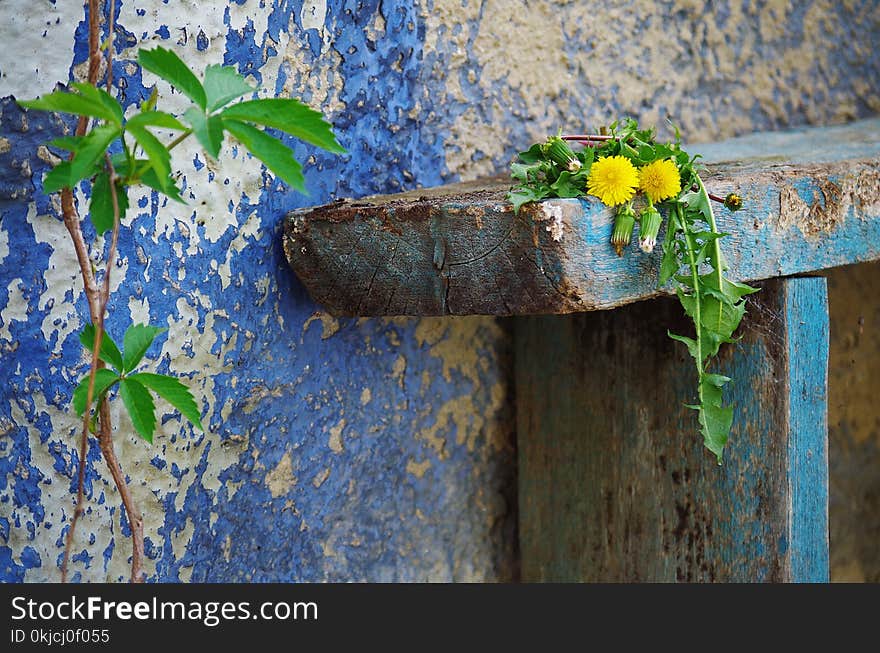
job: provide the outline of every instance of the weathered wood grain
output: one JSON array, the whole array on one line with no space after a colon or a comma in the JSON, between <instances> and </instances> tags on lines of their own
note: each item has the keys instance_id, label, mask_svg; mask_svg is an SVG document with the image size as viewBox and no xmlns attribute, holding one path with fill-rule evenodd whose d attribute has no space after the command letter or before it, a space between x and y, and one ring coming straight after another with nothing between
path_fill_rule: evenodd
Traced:
<instances>
[{"instance_id":1,"label":"weathered wood grain","mask_svg":"<svg viewBox=\"0 0 880 653\"><path fill-rule=\"evenodd\" d=\"M694 398L695 372L683 346L666 337L667 326L687 333L677 300L662 298L611 311L565 316L528 316L516 321L516 395L518 419L520 542L522 578L531 581L828 581L826 402L828 342L827 292L823 277L769 280L752 300L741 330L742 340L723 349L717 370L735 379L724 391L735 408L734 425L722 467L703 447L694 412L682 405Z\"/></svg>"},{"instance_id":2,"label":"weathered wood grain","mask_svg":"<svg viewBox=\"0 0 880 653\"><path fill-rule=\"evenodd\" d=\"M619 259L610 246L612 213L595 200L552 200L525 206L517 218L504 198L510 180L504 176L413 192L348 201L292 212L285 222L284 245L287 258L313 299L337 315L442 315L483 314L510 315L568 313L610 308L661 294L656 288L660 251L647 255L632 247ZM723 243L733 279L754 280L795 274L880 258L880 119L846 126L750 136L717 144L694 146L693 151L705 152L708 163L707 187L720 196L733 191L743 195L746 209L734 214L718 208L719 227L731 234Z\"/></svg>"}]
</instances>

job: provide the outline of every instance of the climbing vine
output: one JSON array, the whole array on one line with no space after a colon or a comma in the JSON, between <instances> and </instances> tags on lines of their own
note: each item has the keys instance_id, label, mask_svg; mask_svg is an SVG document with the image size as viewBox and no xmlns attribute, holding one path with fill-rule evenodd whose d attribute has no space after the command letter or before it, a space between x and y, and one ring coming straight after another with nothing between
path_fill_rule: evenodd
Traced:
<instances>
[{"instance_id":1,"label":"climbing vine","mask_svg":"<svg viewBox=\"0 0 880 653\"><path fill-rule=\"evenodd\" d=\"M708 370L721 345L731 342L745 312L745 297L758 289L728 279L720 242L726 234L719 231L711 201L720 202L732 212L742 207L742 199L733 193L722 199L709 194L700 176L699 154L692 156L682 149L678 128L673 142L658 142L653 129L641 129L632 118L613 123L600 134L553 136L521 153L510 169L517 183L507 195L517 212L526 203L553 197L567 198L593 196L616 211L611 243L619 257L631 242L635 225L639 224L639 247L649 254L655 247L665 212L667 225L662 246L658 287L672 283L682 307L695 326L693 336L668 333L671 338L684 344L694 361L697 374L697 403L687 405L696 411L704 445L721 461L733 420L733 408L723 404L723 388L732 379ZM571 146L572 141L583 146L576 151Z\"/></svg>"},{"instance_id":2,"label":"climbing vine","mask_svg":"<svg viewBox=\"0 0 880 653\"><path fill-rule=\"evenodd\" d=\"M144 357L154 340L165 328L135 323L124 332L121 349L104 328L110 294L110 276L113 269L121 223L128 208L128 190L139 185L184 204L171 163L171 151L192 135L212 159L217 159L228 134L288 185L304 193L303 170L290 148L264 128L273 128L331 152L345 153L321 114L293 98L255 98L256 89L232 67L211 64L200 79L173 51L159 47L139 50L138 61L142 68L162 78L192 102L180 116L159 110L157 89L126 118L122 105L113 97L113 43L115 2L111 0L106 28L107 40L101 45L101 0L89 0L89 62L87 83L71 82L69 87L19 104L26 109L73 114L79 118L74 134L50 141L49 146L67 153L67 158L56 165L43 179L44 193L60 192L63 219L78 259L91 321L80 333L80 342L90 354L90 369L73 391L73 408L83 419L79 455L77 499L61 566L62 582L67 580L71 548L78 519L85 510L84 482L88 437L97 436L103 457L119 491L132 533L131 582L143 582L143 523L114 450L109 401L119 397L136 434L151 444L157 423L153 395L163 398L198 429L203 429L198 402L186 386L173 376L143 371ZM101 252L108 232L110 237L102 275L92 263L73 192L83 184L89 189L88 214L95 236L91 249ZM177 135L164 143L154 130L169 131ZM102 66L105 71L104 88L98 85Z\"/></svg>"}]
</instances>

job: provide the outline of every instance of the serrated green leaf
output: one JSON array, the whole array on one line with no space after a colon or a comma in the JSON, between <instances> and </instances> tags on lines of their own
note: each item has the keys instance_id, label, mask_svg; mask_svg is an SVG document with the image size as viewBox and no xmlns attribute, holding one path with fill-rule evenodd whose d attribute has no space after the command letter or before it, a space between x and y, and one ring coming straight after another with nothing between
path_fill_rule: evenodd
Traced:
<instances>
[{"instance_id":1,"label":"serrated green leaf","mask_svg":"<svg viewBox=\"0 0 880 653\"><path fill-rule=\"evenodd\" d=\"M700 358L699 353L698 355L697 341L689 337L678 335L668 331L667 334L672 339L684 343L687 347L689 354L696 360Z\"/></svg>"},{"instance_id":2,"label":"serrated green leaf","mask_svg":"<svg viewBox=\"0 0 880 653\"><path fill-rule=\"evenodd\" d=\"M93 185L89 202L89 216L98 236L113 228L114 220L113 202L110 189L109 175L105 172L101 172L97 176ZM126 189L121 188L117 185L116 190L120 221L122 220L128 207L128 199Z\"/></svg>"},{"instance_id":3,"label":"serrated green leaf","mask_svg":"<svg viewBox=\"0 0 880 653\"><path fill-rule=\"evenodd\" d=\"M332 131L331 125L326 121L321 113L294 99L282 98L265 98L240 102L224 109L221 114L225 124L227 119L255 123L262 126L276 128L295 137L334 153L344 154L346 150L338 143Z\"/></svg>"},{"instance_id":4,"label":"serrated green leaf","mask_svg":"<svg viewBox=\"0 0 880 653\"><path fill-rule=\"evenodd\" d=\"M139 382L125 377L120 383L120 395L126 408L136 432L142 438L152 444L154 430L156 423L154 402L147 388Z\"/></svg>"},{"instance_id":5,"label":"serrated green leaf","mask_svg":"<svg viewBox=\"0 0 880 653\"><path fill-rule=\"evenodd\" d=\"M52 146L65 151L74 152L78 149L82 140L82 136L62 136L49 141L48 145Z\"/></svg>"},{"instance_id":6,"label":"serrated green leaf","mask_svg":"<svg viewBox=\"0 0 880 653\"><path fill-rule=\"evenodd\" d=\"M200 419L200 412L197 404L189 389L177 379L169 376L150 373L137 373L126 378L138 381L164 399L175 408L194 425L204 431Z\"/></svg>"},{"instance_id":7,"label":"serrated green leaf","mask_svg":"<svg viewBox=\"0 0 880 653\"><path fill-rule=\"evenodd\" d=\"M525 187L516 188L508 192L507 199L512 203L515 215L517 215L522 206L530 202L538 201L547 196L538 189L523 186Z\"/></svg>"},{"instance_id":8,"label":"serrated green leaf","mask_svg":"<svg viewBox=\"0 0 880 653\"><path fill-rule=\"evenodd\" d=\"M301 166L295 158L294 152L279 140L248 124L234 120L227 120L224 116L223 123L225 129L235 136L255 157L259 159L276 175L295 189L305 194L304 178L301 171Z\"/></svg>"},{"instance_id":9,"label":"serrated green leaf","mask_svg":"<svg viewBox=\"0 0 880 653\"><path fill-rule=\"evenodd\" d=\"M95 401L115 383L119 380L119 376L115 372L105 368L96 370L93 392L93 401ZM77 415L82 416L87 409L88 387L90 375L86 374L80 381L73 393L73 405Z\"/></svg>"},{"instance_id":10,"label":"serrated green leaf","mask_svg":"<svg viewBox=\"0 0 880 653\"><path fill-rule=\"evenodd\" d=\"M224 106L233 100L251 93L255 90L233 67L216 65L206 67L204 78L204 87L207 98L207 112L211 113Z\"/></svg>"},{"instance_id":11,"label":"serrated green leaf","mask_svg":"<svg viewBox=\"0 0 880 653\"><path fill-rule=\"evenodd\" d=\"M527 150L518 154L519 158L523 163L532 164L544 160L545 155L544 154L541 143L536 143Z\"/></svg>"},{"instance_id":12,"label":"serrated green leaf","mask_svg":"<svg viewBox=\"0 0 880 653\"><path fill-rule=\"evenodd\" d=\"M166 192L171 170L170 163L170 154L166 147L150 132L143 125L131 125L131 122L127 126L127 131L132 135L143 150L149 161L163 192Z\"/></svg>"},{"instance_id":13,"label":"serrated green leaf","mask_svg":"<svg viewBox=\"0 0 880 653\"><path fill-rule=\"evenodd\" d=\"M585 179L580 173L574 174L567 171L562 171L556 181L550 185L550 186L559 198L572 198L580 196L585 193Z\"/></svg>"},{"instance_id":14,"label":"serrated green leaf","mask_svg":"<svg viewBox=\"0 0 880 653\"><path fill-rule=\"evenodd\" d=\"M102 88L85 83L75 82L70 84L84 97L94 102L102 104L112 115L112 119L108 121L121 128L123 117L123 111L122 107L117 100L112 97L109 93Z\"/></svg>"},{"instance_id":15,"label":"serrated green leaf","mask_svg":"<svg viewBox=\"0 0 880 653\"><path fill-rule=\"evenodd\" d=\"M183 204L187 204L180 194L181 190L173 179L169 176L160 181L160 180L154 169L149 168L140 177L140 183L167 196L173 200Z\"/></svg>"},{"instance_id":16,"label":"serrated green leaf","mask_svg":"<svg viewBox=\"0 0 880 653\"><path fill-rule=\"evenodd\" d=\"M19 105L25 108L74 114L96 118L112 123L116 122L116 114L101 101L86 97L80 94L63 91L57 91L33 100L18 101Z\"/></svg>"},{"instance_id":17,"label":"serrated green leaf","mask_svg":"<svg viewBox=\"0 0 880 653\"><path fill-rule=\"evenodd\" d=\"M167 330L167 328L140 324L132 324L125 332L123 344L124 372L130 372L139 364L151 344L157 335Z\"/></svg>"},{"instance_id":18,"label":"serrated green leaf","mask_svg":"<svg viewBox=\"0 0 880 653\"><path fill-rule=\"evenodd\" d=\"M153 126L166 128L181 131L186 131L187 127L172 115L165 112L157 111L145 111L134 116L126 122L126 127L130 129L132 126L139 127Z\"/></svg>"},{"instance_id":19,"label":"serrated green leaf","mask_svg":"<svg viewBox=\"0 0 880 653\"><path fill-rule=\"evenodd\" d=\"M139 63L145 69L155 74L173 86L179 91L188 97L205 111L207 103L205 90L196 76L182 60L172 51L161 47L157 47L151 50L141 49L138 54Z\"/></svg>"},{"instance_id":20,"label":"serrated green leaf","mask_svg":"<svg viewBox=\"0 0 880 653\"><path fill-rule=\"evenodd\" d=\"M117 126L109 124L103 124L94 128L77 143L77 149L71 161L59 163L43 180L43 189L45 193L52 193L64 188L73 188L81 181L94 175L97 171L101 160L107 148L121 133Z\"/></svg>"},{"instance_id":21,"label":"serrated green leaf","mask_svg":"<svg viewBox=\"0 0 880 653\"><path fill-rule=\"evenodd\" d=\"M219 116L206 116L204 112L195 107L191 107L185 112L184 117L189 123L197 139L207 153L214 159L218 157L220 149L222 145L224 135L222 118Z\"/></svg>"},{"instance_id":22,"label":"serrated green leaf","mask_svg":"<svg viewBox=\"0 0 880 653\"><path fill-rule=\"evenodd\" d=\"M116 344L105 330L102 336L99 358L116 369L117 373L124 369L123 358ZM94 325L86 324L78 336L81 343L87 350L92 351L94 347L95 331Z\"/></svg>"}]
</instances>

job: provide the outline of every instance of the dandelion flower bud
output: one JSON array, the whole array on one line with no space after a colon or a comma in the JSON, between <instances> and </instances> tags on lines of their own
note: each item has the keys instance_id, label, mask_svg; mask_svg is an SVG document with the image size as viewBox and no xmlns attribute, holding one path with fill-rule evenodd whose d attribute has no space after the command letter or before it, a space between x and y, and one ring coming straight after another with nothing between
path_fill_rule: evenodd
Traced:
<instances>
[{"instance_id":1,"label":"dandelion flower bud","mask_svg":"<svg viewBox=\"0 0 880 653\"><path fill-rule=\"evenodd\" d=\"M620 207L616 215L611 242L618 256L621 256L624 248L629 245L631 240L635 222L635 214L630 203L628 203Z\"/></svg>"},{"instance_id":2,"label":"dandelion flower bud","mask_svg":"<svg viewBox=\"0 0 880 653\"><path fill-rule=\"evenodd\" d=\"M578 171L582 166L582 164L566 141L556 135L555 137L549 137L547 141L542 147L544 154L555 163L560 166L573 173Z\"/></svg>"},{"instance_id":3,"label":"dandelion flower bud","mask_svg":"<svg viewBox=\"0 0 880 653\"><path fill-rule=\"evenodd\" d=\"M651 253L656 245L656 241L662 219L658 210L652 206L648 206L642 212L640 218L640 224L639 245L641 250L647 253Z\"/></svg>"},{"instance_id":4,"label":"dandelion flower bud","mask_svg":"<svg viewBox=\"0 0 880 653\"><path fill-rule=\"evenodd\" d=\"M742 209L743 203L742 197L734 193L730 193L725 197L724 202L724 206L731 211L734 212Z\"/></svg>"}]
</instances>

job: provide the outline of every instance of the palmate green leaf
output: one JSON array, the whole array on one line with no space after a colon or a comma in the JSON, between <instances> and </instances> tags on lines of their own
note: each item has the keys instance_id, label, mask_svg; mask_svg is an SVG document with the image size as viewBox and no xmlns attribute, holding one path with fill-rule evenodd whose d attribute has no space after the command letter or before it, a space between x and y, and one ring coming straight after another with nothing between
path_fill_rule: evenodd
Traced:
<instances>
[{"instance_id":1,"label":"palmate green leaf","mask_svg":"<svg viewBox=\"0 0 880 653\"><path fill-rule=\"evenodd\" d=\"M225 108L221 113L226 124L227 119L231 121L250 122L267 127L276 128L295 137L334 153L345 154L346 150L337 142L330 124L326 122L322 114L297 100L288 98L266 98L244 101Z\"/></svg>"},{"instance_id":2,"label":"palmate green leaf","mask_svg":"<svg viewBox=\"0 0 880 653\"><path fill-rule=\"evenodd\" d=\"M204 430L200 421L200 412L197 404L189 389L177 379L169 376L150 373L139 373L129 376L128 378L139 382L164 399L175 408L194 425L200 429Z\"/></svg>"},{"instance_id":3,"label":"palmate green leaf","mask_svg":"<svg viewBox=\"0 0 880 653\"><path fill-rule=\"evenodd\" d=\"M126 130L132 135L143 150L149 160L151 168L155 172L158 183L163 193L171 189L169 185L171 171L170 160L170 154L166 147L145 127L137 124L133 125L129 122Z\"/></svg>"},{"instance_id":4,"label":"palmate green leaf","mask_svg":"<svg viewBox=\"0 0 880 653\"><path fill-rule=\"evenodd\" d=\"M107 121L121 128L123 119L123 109L119 102L103 89L87 83L74 82L70 84L84 97L96 103L100 103L112 114L112 118Z\"/></svg>"},{"instance_id":5,"label":"palmate green leaf","mask_svg":"<svg viewBox=\"0 0 880 653\"><path fill-rule=\"evenodd\" d=\"M181 131L186 131L187 127L171 114L159 111L145 111L134 116L126 122L126 127L130 129L132 126L139 127L153 126L166 128Z\"/></svg>"},{"instance_id":6,"label":"palmate green leaf","mask_svg":"<svg viewBox=\"0 0 880 653\"><path fill-rule=\"evenodd\" d=\"M105 330L102 336L99 358L108 364L114 367L117 371L121 373L124 367L123 358L116 344ZM94 325L88 323L79 334L79 339L81 343L87 350L92 351L94 347L95 331Z\"/></svg>"},{"instance_id":7,"label":"palmate green leaf","mask_svg":"<svg viewBox=\"0 0 880 653\"><path fill-rule=\"evenodd\" d=\"M78 142L74 157L71 161L60 163L47 174L43 182L43 189L45 193L51 193L66 188L72 188L83 179L89 178L95 174L107 148L121 133L120 127L110 124L104 124L96 127L87 134Z\"/></svg>"},{"instance_id":8,"label":"palmate green leaf","mask_svg":"<svg viewBox=\"0 0 880 653\"><path fill-rule=\"evenodd\" d=\"M114 371L104 368L96 370L93 392L93 402L100 398L102 394L109 390L120 378ZM73 405L77 415L82 416L87 409L87 403L88 387L90 375L86 374L80 381L73 393Z\"/></svg>"},{"instance_id":9,"label":"palmate green leaf","mask_svg":"<svg viewBox=\"0 0 880 653\"><path fill-rule=\"evenodd\" d=\"M151 166L151 162L147 159L135 159L133 164L135 172L135 181L166 195L177 202L185 203L180 195L180 191L173 179L169 176L164 179L162 184ZM128 178L131 173L129 163L123 154L110 157L119 177Z\"/></svg>"},{"instance_id":10,"label":"palmate green leaf","mask_svg":"<svg viewBox=\"0 0 880 653\"><path fill-rule=\"evenodd\" d=\"M204 112L207 102L206 91L196 76L180 58L172 51L161 47L157 47L151 50L141 49L138 54L138 61L143 68L155 74L173 86L199 106Z\"/></svg>"},{"instance_id":11,"label":"palmate green leaf","mask_svg":"<svg viewBox=\"0 0 880 653\"><path fill-rule=\"evenodd\" d=\"M62 136L49 141L48 145L73 153L78 149L83 137L81 136Z\"/></svg>"},{"instance_id":12,"label":"palmate green leaf","mask_svg":"<svg viewBox=\"0 0 880 653\"><path fill-rule=\"evenodd\" d=\"M204 86L207 98L207 113L211 113L240 97L254 92L256 90L233 68L228 66L210 65L205 69Z\"/></svg>"},{"instance_id":13,"label":"palmate green leaf","mask_svg":"<svg viewBox=\"0 0 880 653\"><path fill-rule=\"evenodd\" d=\"M140 362L148 349L157 335L167 330L167 328L155 327L149 325L137 324L133 324L126 331L124 335L123 348L123 371L127 373L134 369Z\"/></svg>"},{"instance_id":14,"label":"palmate green leaf","mask_svg":"<svg viewBox=\"0 0 880 653\"><path fill-rule=\"evenodd\" d=\"M97 176L93 185L89 205L89 217L98 236L113 228L114 220L113 202L110 187L109 175L105 172L101 172ZM117 201L120 221L122 220L128 207L127 189L119 187L117 183L116 188Z\"/></svg>"},{"instance_id":15,"label":"palmate green leaf","mask_svg":"<svg viewBox=\"0 0 880 653\"><path fill-rule=\"evenodd\" d=\"M147 388L139 382L130 378L123 378L120 383L120 395L126 408L136 432L142 438L152 444L156 423L154 402Z\"/></svg>"},{"instance_id":16,"label":"palmate green leaf","mask_svg":"<svg viewBox=\"0 0 880 653\"><path fill-rule=\"evenodd\" d=\"M229 120L224 117L223 122L225 129L235 136L255 157L259 159L276 175L295 189L305 194L304 179L301 166L295 158L294 152L282 142L251 125L235 120Z\"/></svg>"},{"instance_id":17,"label":"palmate green leaf","mask_svg":"<svg viewBox=\"0 0 880 653\"><path fill-rule=\"evenodd\" d=\"M24 108L67 113L101 119L113 124L117 122L116 112L107 106L99 99L90 98L78 93L73 93L60 90L33 100L18 101L18 104Z\"/></svg>"},{"instance_id":18,"label":"palmate green leaf","mask_svg":"<svg viewBox=\"0 0 880 653\"><path fill-rule=\"evenodd\" d=\"M197 139L207 153L214 159L218 157L220 149L222 145L224 135L222 118L219 116L206 116L204 112L195 107L191 107L185 112L184 117L189 123Z\"/></svg>"}]
</instances>

